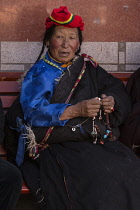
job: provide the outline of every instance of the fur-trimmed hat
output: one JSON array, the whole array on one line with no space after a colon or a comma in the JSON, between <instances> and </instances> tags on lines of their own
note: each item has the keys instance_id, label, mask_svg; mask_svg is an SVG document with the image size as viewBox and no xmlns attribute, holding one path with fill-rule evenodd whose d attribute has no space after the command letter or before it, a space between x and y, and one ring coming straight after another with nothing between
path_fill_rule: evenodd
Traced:
<instances>
[{"instance_id":1,"label":"fur-trimmed hat","mask_svg":"<svg viewBox=\"0 0 140 210\"><path fill-rule=\"evenodd\" d=\"M46 28L47 29L53 26L54 25L63 25L64 27L75 28L79 28L82 32L84 29L84 24L81 17L77 15L73 15L73 14L69 12L66 6L60 6L60 8L56 8L53 10L51 15L47 18L46 19L46 24L45 22Z\"/></svg>"}]
</instances>

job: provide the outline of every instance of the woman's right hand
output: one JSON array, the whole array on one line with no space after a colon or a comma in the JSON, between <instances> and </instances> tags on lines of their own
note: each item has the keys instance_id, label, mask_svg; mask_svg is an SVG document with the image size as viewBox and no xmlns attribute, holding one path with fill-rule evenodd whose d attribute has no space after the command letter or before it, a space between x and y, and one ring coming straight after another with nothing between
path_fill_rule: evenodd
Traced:
<instances>
[{"instance_id":1,"label":"woman's right hand","mask_svg":"<svg viewBox=\"0 0 140 210\"><path fill-rule=\"evenodd\" d=\"M94 98L88 100L85 100L76 104L79 114L79 116L86 117L93 117L97 116L98 113L101 105L102 103L98 97Z\"/></svg>"},{"instance_id":2,"label":"woman's right hand","mask_svg":"<svg viewBox=\"0 0 140 210\"><path fill-rule=\"evenodd\" d=\"M97 97L90 99L81 101L74 105L68 106L60 117L59 119L61 120L65 120L70 119L77 117L94 117L98 115L99 110L102 103L100 99Z\"/></svg>"}]
</instances>

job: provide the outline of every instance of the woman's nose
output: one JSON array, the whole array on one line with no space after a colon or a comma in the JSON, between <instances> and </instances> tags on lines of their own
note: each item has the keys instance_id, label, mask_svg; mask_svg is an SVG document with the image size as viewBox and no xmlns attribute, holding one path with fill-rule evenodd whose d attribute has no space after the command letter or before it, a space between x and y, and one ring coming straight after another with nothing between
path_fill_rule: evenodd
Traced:
<instances>
[{"instance_id":1,"label":"woman's nose","mask_svg":"<svg viewBox=\"0 0 140 210\"><path fill-rule=\"evenodd\" d=\"M66 37L64 40L63 38L62 46L66 48L69 46L69 41Z\"/></svg>"}]
</instances>

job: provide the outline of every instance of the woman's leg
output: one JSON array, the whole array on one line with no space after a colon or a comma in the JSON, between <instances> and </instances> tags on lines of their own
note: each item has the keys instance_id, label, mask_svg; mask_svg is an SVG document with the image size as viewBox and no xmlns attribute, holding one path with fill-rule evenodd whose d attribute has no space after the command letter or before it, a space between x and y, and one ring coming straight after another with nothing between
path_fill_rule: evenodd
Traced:
<instances>
[{"instance_id":1,"label":"woman's leg","mask_svg":"<svg viewBox=\"0 0 140 210\"><path fill-rule=\"evenodd\" d=\"M22 184L22 177L21 173L18 168L7 161L3 159L0 158L0 209L3 210L12 210L16 203L20 195Z\"/></svg>"}]
</instances>

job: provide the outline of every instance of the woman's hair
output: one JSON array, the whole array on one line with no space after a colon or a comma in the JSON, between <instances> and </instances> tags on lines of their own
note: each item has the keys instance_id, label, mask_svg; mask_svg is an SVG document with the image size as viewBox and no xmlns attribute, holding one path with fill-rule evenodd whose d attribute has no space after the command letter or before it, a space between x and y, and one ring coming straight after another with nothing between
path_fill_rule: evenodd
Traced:
<instances>
[{"instance_id":1,"label":"woman's hair","mask_svg":"<svg viewBox=\"0 0 140 210\"><path fill-rule=\"evenodd\" d=\"M47 29L44 34L43 43L42 48L38 57L36 61L37 62L41 57L44 51L46 44L46 42L50 40L54 33L54 32L56 25L53 25L53 26ZM81 45L83 40L82 32L78 27L77 30L78 28L78 33L80 45L76 53L74 54L78 55L80 53L81 49Z\"/></svg>"}]
</instances>

